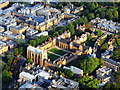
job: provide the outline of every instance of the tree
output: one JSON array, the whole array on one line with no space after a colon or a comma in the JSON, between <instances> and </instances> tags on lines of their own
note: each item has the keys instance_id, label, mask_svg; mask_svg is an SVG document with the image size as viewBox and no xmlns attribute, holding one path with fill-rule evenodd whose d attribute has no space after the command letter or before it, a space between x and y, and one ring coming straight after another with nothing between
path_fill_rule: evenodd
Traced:
<instances>
[{"instance_id":1,"label":"tree","mask_svg":"<svg viewBox=\"0 0 120 90\"><path fill-rule=\"evenodd\" d=\"M5 69L8 70L10 69L10 66L6 64Z\"/></svg>"},{"instance_id":2,"label":"tree","mask_svg":"<svg viewBox=\"0 0 120 90\"><path fill-rule=\"evenodd\" d=\"M116 80L117 84L119 87L117 88L120 88L120 74L117 74L116 76Z\"/></svg>"},{"instance_id":3,"label":"tree","mask_svg":"<svg viewBox=\"0 0 120 90\"><path fill-rule=\"evenodd\" d=\"M73 23L74 27L75 26L78 24L78 20L75 20Z\"/></svg>"},{"instance_id":4,"label":"tree","mask_svg":"<svg viewBox=\"0 0 120 90\"><path fill-rule=\"evenodd\" d=\"M98 88L100 83L100 81L96 79L93 79L93 80L87 83L86 86L90 88Z\"/></svg>"},{"instance_id":5,"label":"tree","mask_svg":"<svg viewBox=\"0 0 120 90\"><path fill-rule=\"evenodd\" d=\"M114 19L118 19L119 15L118 11L114 11L113 15Z\"/></svg>"},{"instance_id":6,"label":"tree","mask_svg":"<svg viewBox=\"0 0 120 90\"><path fill-rule=\"evenodd\" d=\"M31 46L35 46L36 44L35 40L30 40L30 44Z\"/></svg>"},{"instance_id":7,"label":"tree","mask_svg":"<svg viewBox=\"0 0 120 90\"><path fill-rule=\"evenodd\" d=\"M2 75L2 79L3 83L8 82L12 79L12 76L11 76L9 71L5 70L3 70Z\"/></svg>"},{"instance_id":8,"label":"tree","mask_svg":"<svg viewBox=\"0 0 120 90\"><path fill-rule=\"evenodd\" d=\"M93 79L89 77L91 76L86 76L84 75L83 77L78 79L78 82L83 85L87 86L89 88L98 88L100 83L101 82L97 79ZM81 87L83 87L82 85Z\"/></svg>"},{"instance_id":9,"label":"tree","mask_svg":"<svg viewBox=\"0 0 120 90\"><path fill-rule=\"evenodd\" d=\"M63 71L65 75L68 75L66 76L70 77L74 76L74 74L71 70L65 69L63 70L65 71Z\"/></svg>"},{"instance_id":10,"label":"tree","mask_svg":"<svg viewBox=\"0 0 120 90\"><path fill-rule=\"evenodd\" d=\"M92 1L89 5L89 8L92 12L96 7L94 1L93 3Z\"/></svg>"},{"instance_id":11,"label":"tree","mask_svg":"<svg viewBox=\"0 0 120 90\"><path fill-rule=\"evenodd\" d=\"M79 20L78 18L78 25L80 25L84 23L84 21L81 17Z\"/></svg>"},{"instance_id":12,"label":"tree","mask_svg":"<svg viewBox=\"0 0 120 90\"><path fill-rule=\"evenodd\" d=\"M89 22L88 21L88 20L86 16L82 16L81 19L82 17L83 23Z\"/></svg>"},{"instance_id":13,"label":"tree","mask_svg":"<svg viewBox=\"0 0 120 90\"><path fill-rule=\"evenodd\" d=\"M102 67L104 64L104 60L102 59L100 59L100 66Z\"/></svg>"},{"instance_id":14,"label":"tree","mask_svg":"<svg viewBox=\"0 0 120 90\"><path fill-rule=\"evenodd\" d=\"M87 22L86 25L86 29L88 29L93 25L89 22Z\"/></svg>"},{"instance_id":15,"label":"tree","mask_svg":"<svg viewBox=\"0 0 120 90\"><path fill-rule=\"evenodd\" d=\"M91 35L88 37L88 39L86 43L87 47L88 46L94 47L95 39L92 38Z\"/></svg>"},{"instance_id":16,"label":"tree","mask_svg":"<svg viewBox=\"0 0 120 90\"><path fill-rule=\"evenodd\" d=\"M77 80L79 81L78 82L81 84L90 80L92 80L89 76L85 75L81 78Z\"/></svg>"},{"instance_id":17,"label":"tree","mask_svg":"<svg viewBox=\"0 0 120 90\"><path fill-rule=\"evenodd\" d=\"M59 34L60 33L56 31L53 35L53 37L57 37Z\"/></svg>"},{"instance_id":18,"label":"tree","mask_svg":"<svg viewBox=\"0 0 120 90\"><path fill-rule=\"evenodd\" d=\"M104 33L100 30L96 30L95 34L96 33L99 37L100 36Z\"/></svg>"},{"instance_id":19,"label":"tree","mask_svg":"<svg viewBox=\"0 0 120 90\"><path fill-rule=\"evenodd\" d=\"M17 44L25 44L26 42L26 40L24 39L17 39L16 43L17 41Z\"/></svg>"},{"instance_id":20,"label":"tree","mask_svg":"<svg viewBox=\"0 0 120 90\"><path fill-rule=\"evenodd\" d=\"M108 83L104 86L104 90L110 90L111 85Z\"/></svg>"},{"instance_id":21,"label":"tree","mask_svg":"<svg viewBox=\"0 0 120 90\"><path fill-rule=\"evenodd\" d=\"M84 71L84 73L91 73L99 66L100 62L101 61L97 58L92 57L88 57L86 58L80 62L76 65L77 67L83 69Z\"/></svg>"},{"instance_id":22,"label":"tree","mask_svg":"<svg viewBox=\"0 0 120 90\"><path fill-rule=\"evenodd\" d=\"M117 45L120 45L120 39L117 39L116 37L116 41Z\"/></svg>"},{"instance_id":23,"label":"tree","mask_svg":"<svg viewBox=\"0 0 120 90\"><path fill-rule=\"evenodd\" d=\"M115 82L111 84L110 83L110 88L106 89L108 88L105 89L109 90L107 89L112 90L119 90L120 86L116 84L118 83Z\"/></svg>"},{"instance_id":24,"label":"tree","mask_svg":"<svg viewBox=\"0 0 120 90\"><path fill-rule=\"evenodd\" d=\"M19 50L19 54L22 54L23 52L23 47L20 47Z\"/></svg>"},{"instance_id":25,"label":"tree","mask_svg":"<svg viewBox=\"0 0 120 90\"><path fill-rule=\"evenodd\" d=\"M92 39L92 35L90 35L92 34L88 35L88 40L91 40Z\"/></svg>"},{"instance_id":26,"label":"tree","mask_svg":"<svg viewBox=\"0 0 120 90\"><path fill-rule=\"evenodd\" d=\"M120 49L118 49L114 51L113 54L112 59L119 61L120 61Z\"/></svg>"},{"instance_id":27,"label":"tree","mask_svg":"<svg viewBox=\"0 0 120 90\"><path fill-rule=\"evenodd\" d=\"M105 12L102 11L100 14L100 18L105 18Z\"/></svg>"},{"instance_id":28,"label":"tree","mask_svg":"<svg viewBox=\"0 0 120 90\"><path fill-rule=\"evenodd\" d=\"M27 58L26 61L28 63L33 63L30 58Z\"/></svg>"},{"instance_id":29,"label":"tree","mask_svg":"<svg viewBox=\"0 0 120 90\"><path fill-rule=\"evenodd\" d=\"M106 43L102 45L101 48L102 49L103 49L107 50L108 48L108 43Z\"/></svg>"},{"instance_id":30,"label":"tree","mask_svg":"<svg viewBox=\"0 0 120 90\"><path fill-rule=\"evenodd\" d=\"M101 39L99 42L100 46L105 40L105 39Z\"/></svg>"},{"instance_id":31,"label":"tree","mask_svg":"<svg viewBox=\"0 0 120 90\"><path fill-rule=\"evenodd\" d=\"M10 58L7 63L7 65L11 66L12 60L13 62L12 58Z\"/></svg>"},{"instance_id":32,"label":"tree","mask_svg":"<svg viewBox=\"0 0 120 90\"><path fill-rule=\"evenodd\" d=\"M0 61L0 70L1 72L4 68L5 64L1 59Z\"/></svg>"},{"instance_id":33,"label":"tree","mask_svg":"<svg viewBox=\"0 0 120 90\"><path fill-rule=\"evenodd\" d=\"M8 56L6 55L3 57L3 61L6 62L8 61Z\"/></svg>"},{"instance_id":34,"label":"tree","mask_svg":"<svg viewBox=\"0 0 120 90\"><path fill-rule=\"evenodd\" d=\"M94 13L89 13L88 16L89 21L90 20L95 18Z\"/></svg>"},{"instance_id":35,"label":"tree","mask_svg":"<svg viewBox=\"0 0 120 90\"><path fill-rule=\"evenodd\" d=\"M17 55L19 54L18 48L14 48L14 52L16 56Z\"/></svg>"},{"instance_id":36,"label":"tree","mask_svg":"<svg viewBox=\"0 0 120 90\"><path fill-rule=\"evenodd\" d=\"M62 74L64 76L65 75L69 77L73 77L74 75L74 74L71 70L60 68L56 68L56 70L60 73L58 74Z\"/></svg>"},{"instance_id":37,"label":"tree","mask_svg":"<svg viewBox=\"0 0 120 90\"><path fill-rule=\"evenodd\" d=\"M112 20L113 18L112 12L109 10L107 10L106 13L106 17L108 20Z\"/></svg>"},{"instance_id":38,"label":"tree","mask_svg":"<svg viewBox=\"0 0 120 90\"><path fill-rule=\"evenodd\" d=\"M10 55L10 52L6 52L6 55Z\"/></svg>"},{"instance_id":39,"label":"tree","mask_svg":"<svg viewBox=\"0 0 120 90\"><path fill-rule=\"evenodd\" d=\"M41 36L39 37L34 40L30 40L29 43L31 46L35 46L39 44L41 44L46 41L49 37L50 36Z\"/></svg>"},{"instance_id":40,"label":"tree","mask_svg":"<svg viewBox=\"0 0 120 90\"><path fill-rule=\"evenodd\" d=\"M74 25L70 24L69 23L66 27L67 30L70 30L72 36L73 35L75 34Z\"/></svg>"}]
</instances>

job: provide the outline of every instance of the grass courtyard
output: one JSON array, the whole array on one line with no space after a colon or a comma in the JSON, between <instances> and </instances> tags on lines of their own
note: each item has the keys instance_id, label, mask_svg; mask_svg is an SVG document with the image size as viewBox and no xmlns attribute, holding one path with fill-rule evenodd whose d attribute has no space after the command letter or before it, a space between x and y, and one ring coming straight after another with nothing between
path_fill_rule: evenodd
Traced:
<instances>
[{"instance_id":1,"label":"grass courtyard","mask_svg":"<svg viewBox=\"0 0 120 90\"><path fill-rule=\"evenodd\" d=\"M66 53L66 52L62 50L60 50L56 48L53 48L48 51L61 55L67 54Z\"/></svg>"},{"instance_id":2,"label":"grass courtyard","mask_svg":"<svg viewBox=\"0 0 120 90\"><path fill-rule=\"evenodd\" d=\"M56 60L56 59L60 57L53 54L49 53L46 54L48 54L48 58L52 61Z\"/></svg>"}]
</instances>

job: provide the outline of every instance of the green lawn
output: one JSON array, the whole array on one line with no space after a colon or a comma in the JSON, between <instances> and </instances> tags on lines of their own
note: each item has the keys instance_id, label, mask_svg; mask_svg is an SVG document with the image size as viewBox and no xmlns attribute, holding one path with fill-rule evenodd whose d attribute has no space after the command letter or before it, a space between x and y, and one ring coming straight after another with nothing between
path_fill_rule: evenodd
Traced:
<instances>
[{"instance_id":1,"label":"green lawn","mask_svg":"<svg viewBox=\"0 0 120 90\"><path fill-rule=\"evenodd\" d=\"M57 54L62 55L66 54L66 52L58 49L56 48L52 48L54 49L50 49L49 51Z\"/></svg>"},{"instance_id":2,"label":"green lawn","mask_svg":"<svg viewBox=\"0 0 120 90\"><path fill-rule=\"evenodd\" d=\"M60 57L53 54L49 53L46 54L48 54L48 58L52 61L56 60L56 59Z\"/></svg>"}]
</instances>

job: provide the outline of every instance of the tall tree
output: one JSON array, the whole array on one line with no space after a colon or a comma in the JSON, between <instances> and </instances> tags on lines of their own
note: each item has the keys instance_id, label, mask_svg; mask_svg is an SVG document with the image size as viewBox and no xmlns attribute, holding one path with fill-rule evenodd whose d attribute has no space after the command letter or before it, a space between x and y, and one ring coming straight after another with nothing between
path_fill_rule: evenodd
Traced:
<instances>
[{"instance_id":1,"label":"tall tree","mask_svg":"<svg viewBox=\"0 0 120 90\"><path fill-rule=\"evenodd\" d=\"M118 49L114 51L113 54L112 58L115 60L120 61L120 49Z\"/></svg>"},{"instance_id":2,"label":"tall tree","mask_svg":"<svg viewBox=\"0 0 120 90\"><path fill-rule=\"evenodd\" d=\"M14 52L16 56L17 55L19 54L18 48L14 48Z\"/></svg>"},{"instance_id":3,"label":"tall tree","mask_svg":"<svg viewBox=\"0 0 120 90\"><path fill-rule=\"evenodd\" d=\"M30 44L31 46L35 46L36 44L35 40L30 40Z\"/></svg>"},{"instance_id":4,"label":"tall tree","mask_svg":"<svg viewBox=\"0 0 120 90\"><path fill-rule=\"evenodd\" d=\"M88 16L89 21L90 20L95 18L94 13L89 13Z\"/></svg>"},{"instance_id":5,"label":"tall tree","mask_svg":"<svg viewBox=\"0 0 120 90\"><path fill-rule=\"evenodd\" d=\"M88 21L88 20L86 16L82 16L81 19L82 17L83 23L89 22Z\"/></svg>"},{"instance_id":6,"label":"tall tree","mask_svg":"<svg viewBox=\"0 0 120 90\"><path fill-rule=\"evenodd\" d=\"M74 25L72 24L68 24L66 27L67 30L70 30L72 36L73 35L75 34Z\"/></svg>"},{"instance_id":7,"label":"tall tree","mask_svg":"<svg viewBox=\"0 0 120 90\"><path fill-rule=\"evenodd\" d=\"M68 75L66 76L70 77L74 76L74 73L70 70L64 69L64 71L63 71L65 75Z\"/></svg>"},{"instance_id":8,"label":"tall tree","mask_svg":"<svg viewBox=\"0 0 120 90\"><path fill-rule=\"evenodd\" d=\"M101 48L102 49L106 49L107 51L108 47L108 43L106 43L102 45Z\"/></svg>"},{"instance_id":9,"label":"tall tree","mask_svg":"<svg viewBox=\"0 0 120 90\"><path fill-rule=\"evenodd\" d=\"M9 71L5 70L2 72L2 79L3 83L8 82L12 79L12 76L11 76Z\"/></svg>"},{"instance_id":10,"label":"tall tree","mask_svg":"<svg viewBox=\"0 0 120 90\"><path fill-rule=\"evenodd\" d=\"M89 8L92 12L96 7L94 2L91 2L90 6L89 4Z\"/></svg>"},{"instance_id":11,"label":"tall tree","mask_svg":"<svg viewBox=\"0 0 120 90\"><path fill-rule=\"evenodd\" d=\"M91 57L86 57L86 58L81 61L81 60L77 62L75 66L84 70L84 73L91 73L99 66L100 62L101 61L97 58Z\"/></svg>"},{"instance_id":12,"label":"tall tree","mask_svg":"<svg viewBox=\"0 0 120 90\"><path fill-rule=\"evenodd\" d=\"M100 36L104 33L100 30L96 30L95 34L96 33L99 37Z\"/></svg>"},{"instance_id":13,"label":"tall tree","mask_svg":"<svg viewBox=\"0 0 120 90\"><path fill-rule=\"evenodd\" d=\"M20 47L19 50L19 51L20 56L23 52L23 47Z\"/></svg>"}]
</instances>

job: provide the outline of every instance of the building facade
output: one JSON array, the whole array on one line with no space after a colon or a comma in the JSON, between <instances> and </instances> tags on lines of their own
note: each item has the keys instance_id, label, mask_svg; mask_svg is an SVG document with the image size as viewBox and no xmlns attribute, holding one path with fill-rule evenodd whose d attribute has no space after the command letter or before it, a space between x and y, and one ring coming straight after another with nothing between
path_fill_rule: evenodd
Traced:
<instances>
[{"instance_id":1,"label":"building facade","mask_svg":"<svg viewBox=\"0 0 120 90\"><path fill-rule=\"evenodd\" d=\"M0 42L0 54L1 54L8 51L8 47L7 44L1 41Z\"/></svg>"},{"instance_id":2,"label":"building facade","mask_svg":"<svg viewBox=\"0 0 120 90\"><path fill-rule=\"evenodd\" d=\"M100 68L96 71L97 78L101 80L101 82L105 82L105 83L109 81L110 81L111 76L110 78L110 76L112 69L104 67Z\"/></svg>"},{"instance_id":3,"label":"building facade","mask_svg":"<svg viewBox=\"0 0 120 90\"><path fill-rule=\"evenodd\" d=\"M104 66L105 66L114 70L115 71L119 71L120 69L120 63L115 61L115 60L110 59L106 58L102 59L104 60Z\"/></svg>"},{"instance_id":4,"label":"building facade","mask_svg":"<svg viewBox=\"0 0 120 90\"><path fill-rule=\"evenodd\" d=\"M9 0L1 0L0 3L0 9L4 8L5 7L9 4Z\"/></svg>"},{"instance_id":5,"label":"building facade","mask_svg":"<svg viewBox=\"0 0 120 90\"><path fill-rule=\"evenodd\" d=\"M27 49L27 58L29 58L35 63L39 63L37 64L43 65L43 60L46 59L47 59L47 51L45 50L41 50L37 48L30 46L28 46Z\"/></svg>"},{"instance_id":6,"label":"building facade","mask_svg":"<svg viewBox=\"0 0 120 90\"><path fill-rule=\"evenodd\" d=\"M22 25L20 26L10 26L10 31L14 33L12 34L22 34L24 31L25 33L25 31L27 28L27 26Z\"/></svg>"}]
</instances>

